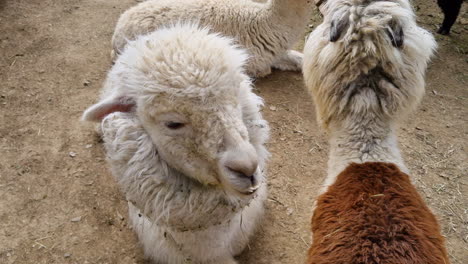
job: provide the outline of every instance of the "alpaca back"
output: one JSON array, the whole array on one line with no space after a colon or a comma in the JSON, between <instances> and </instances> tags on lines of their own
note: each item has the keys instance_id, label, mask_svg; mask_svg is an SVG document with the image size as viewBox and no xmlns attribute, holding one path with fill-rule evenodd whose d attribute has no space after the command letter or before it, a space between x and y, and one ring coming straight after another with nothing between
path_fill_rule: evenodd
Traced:
<instances>
[{"instance_id":1,"label":"alpaca back","mask_svg":"<svg viewBox=\"0 0 468 264\"><path fill-rule=\"evenodd\" d=\"M444 245L444 239L440 234L440 229L436 219L411 183L408 175L400 171L394 164L378 162L369 162L361 164L352 164L338 175L335 183L329 187L327 192L319 197L312 221L312 229L314 236L314 242L309 251L309 264L326 264L333 263L338 264L351 263L374 264L382 263L395 264L440 264L449 263Z\"/></svg>"},{"instance_id":2,"label":"alpaca back","mask_svg":"<svg viewBox=\"0 0 468 264\"><path fill-rule=\"evenodd\" d=\"M396 118L410 111L418 104L424 93L424 77L427 63L435 48L436 44L431 34L416 25L414 14L407 0L383 1L359 0L341 0L335 1L329 0L321 9L325 16L324 22L311 34L304 49L304 73L306 85L313 96L316 103L318 118L319 122L327 127L330 121L351 118L362 119L364 115L370 112L386 120Z\"/></svg>"}]
</instances>

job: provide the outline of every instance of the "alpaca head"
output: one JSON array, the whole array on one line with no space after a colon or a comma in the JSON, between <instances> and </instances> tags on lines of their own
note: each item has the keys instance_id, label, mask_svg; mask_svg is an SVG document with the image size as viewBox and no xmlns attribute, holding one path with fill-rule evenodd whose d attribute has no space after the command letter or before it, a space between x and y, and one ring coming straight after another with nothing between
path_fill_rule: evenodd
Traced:
<instances>
[{"instance_id":1,"label":"alpaca head","mask_svg":"<svg viewBox=\"0 0 468 264\"><path fill-rule=\"evenodd\" d=\"M247 58L245 52L233 46L231 40L209 33L207 29L200 29L192 25L179 25L174 27L159 30L147 36L142 37L131 43L117 60L108 77L106 85L112 92L100 102L87 110L84 115L85 120L101 120L105 116L115 111L134 112L141 121L145 129L152 139L160 156L168 165L189 177L206 185L219 185L227 190L242 196L252 194L259 186L262 180L259 171L259 158L256 150L249 139L249 134L244 120L246 104L255 104L254 108L258 111L258 98L251 95L251 84L248 78L243 72L244 63Z\"/></svg>"},{"instance_id":2,"label":"alpaca head","mask_svg":"<svg viewBox=\"0 0 468 264\"><path fill-rule=\"evenodd\" d=\"M333 122L340 122L346 119L362 119L366 116L372 116L386 122L391 122L408 113L416 107L424 94L424 77L428 62L437 44L430 33L417 26L410 6L406 0L384 1L356 0L328 0L321 9L324 15L324 21L310 36L304 50L304 68L305 82L315 101L319 122L326 127Z\"/></svg>"}]
</instances>

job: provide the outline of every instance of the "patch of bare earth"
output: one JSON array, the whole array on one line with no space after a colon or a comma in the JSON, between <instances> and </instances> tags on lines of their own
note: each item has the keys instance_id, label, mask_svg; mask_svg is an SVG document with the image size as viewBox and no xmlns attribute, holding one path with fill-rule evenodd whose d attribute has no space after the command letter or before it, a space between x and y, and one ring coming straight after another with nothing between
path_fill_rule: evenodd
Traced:
<instances>
[{"instance_id":1,"label":"patch of bare earth","mask_svg":"<svg viewBox=\"0 0 468 264\"><path fill-rule=\"evenodd\" d=\"M95 100L109 66L110 36L119 14L137 2L132 0L64 0L60 1L0 0L0 263L146 263L135 236L128 227L126 203L107 168L102 147L94 133L92 125L79 122L80 113ZM404 123L399 131L402 151L420 192L440 219L452 262L459 264L468 263L467 139L468 129L468 29L465 5L463 14L455 26L451 37L436 36L441 48L430 67L427 78L427 94L419 110ZM277 72L256 82L256 92L266 100L264 114L272 128L272 137L268 147L273 155L269 168L269 198L266 204L267 212L257 235L239 259L241 263L303 263L310 240L309 228L312 204L326 174L328 144L325 136L316 125L313 103L306 93L300 73ZM420 23L433 32L443 17L433 1L416 0L415 4ZM315 14L311 22L311 29L318 24L319 16Z\"/></svg>"}]
</instances>

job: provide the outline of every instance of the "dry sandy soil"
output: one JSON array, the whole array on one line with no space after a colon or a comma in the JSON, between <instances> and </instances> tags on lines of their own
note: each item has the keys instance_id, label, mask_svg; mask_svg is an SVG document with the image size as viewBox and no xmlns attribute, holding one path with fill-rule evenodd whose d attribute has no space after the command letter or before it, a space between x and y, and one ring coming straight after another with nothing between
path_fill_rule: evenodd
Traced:
<instances>
[{"instance_id":1,"label":"dry sandy soil","mask_svg":"<svg viewBox=\"0 0 468 264\"><path fill-rule=\"evenodd\" d=\"M132 0L0 0L0 263L147 263L133 233L127 226L126 203L107 168L102 147L91 126L78 122L82 111L95 101L106 72L111 67L109 55L111 34L119 14L137 2ZM430 67L427 80L427 93L420 109L398 129L402 151L415 179L418 189L440 220L452 263L468 264L468 159L467 155L468 139L468 29L465 3L464 11L449 37L436 36L441 48ZM270 196L266 204L267 212L260 231L239 259L241 263L303 263L310 240L309 226L312 203L325 176L328 146L325 135L317 127L313 105L304 89L301 74L288 72L274 72L270 77L256 81L257 91L267 102L263 113L272 126L272 137L268 146L273 155L269 171ZM421 25L434 32L442 17L434 1L416 0L415 4ZM317 24L320 18L315 13L310 28Z\"/></svg>"}]
</instances>

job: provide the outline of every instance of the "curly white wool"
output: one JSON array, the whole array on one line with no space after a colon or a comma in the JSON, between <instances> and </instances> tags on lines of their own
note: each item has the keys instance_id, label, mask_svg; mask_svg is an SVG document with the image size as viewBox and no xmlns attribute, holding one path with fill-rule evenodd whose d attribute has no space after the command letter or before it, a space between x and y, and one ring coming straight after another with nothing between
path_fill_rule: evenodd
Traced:
<instances>
[{"instance_id":1,"label":"curly white wool","mask_svg":"<svg viewBox=\"0 0 468 264\"><path fill-rule=\"evenodd\" d=\"M244 51L234 46L232 40L199 28L195 25L178 24L159 30L130 42L109 73L100 101L85 112L82 119L92 121L102 121L102 132L109 163L113 174L118 181L129 202L129 212L132 225L138 235L147 255L157 262L166 263L236 263L233 257L241 252L249 241L263 212L263 203L266 198L266 185L264 177L265 164L269 154L264 146L268 136L269 127L260 112L263 101L252 92L251 83L243 68L247 56Z\"/></svg>"},{"instance_id":2,"label":"curly white wool","mask_svg":"<svg viewBox=\"0 0 468 264\"><path fill-rule=\"evenodd\" d=\"M134 115L126 113L114 113L104 119L102 125L103 137L108 161L112 171L128 200L130 220L133 228L137 234L147 256L159 263L208 263L235 264L234 256L240 254L245 247L256 228L258 221L263 214L263 203L266 198L266 183L263 184L251 199L243 199L229 195L222 189L203 185L178 172L159 156L153 142ZM266 134L255 126L251 127L253 134L258 134L256 139L263 143ZM258 123L263 127L266 123L260 119ZM266 158L268 154L265 150L262 158Z\"/></svg>"},{"instance_id":3,"label":"curly white wool","mask_svg":"<svg viewBox=\"0 0 468 264\"><path fill-rule=\"evenodd\" d=\"M271 73L271 67L286 70L300 71L302 66L302 53L290 49L302 36L312 11L312 5L311 0L271 0L267 3L257 3L250 0L237 0L233 1L219 0L159 0L157 1L147 1L139 4L123 13L118 22L112 40L113 54L122 52L128 41L134 39L140 35L149 33L158 28L181 20L198 22L202 25L209 26L212 30L234 38L238 44L247 49L250 56L246 69L249 75L255 77L262 77Z\"/></svg>"}]
</instances>

